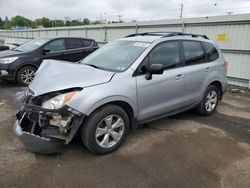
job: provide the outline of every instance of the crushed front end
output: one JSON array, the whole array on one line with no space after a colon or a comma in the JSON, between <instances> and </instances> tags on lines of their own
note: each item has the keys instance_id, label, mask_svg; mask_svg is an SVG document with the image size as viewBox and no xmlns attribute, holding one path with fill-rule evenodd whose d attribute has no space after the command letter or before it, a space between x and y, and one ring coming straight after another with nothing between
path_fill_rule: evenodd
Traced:
<instances>
[{"instance_id":1,"label":"crushed front end","mask_svg":"<svg viewBox=\"0 0 250 188\"><path fill-rule=\"evenodd\" d=\"M17 136L20 140L26 147L29 151L36 153L47 154L57 153L61 151L63 144L67 144L73 139L81 125L84 119L84 115L79 112L74 110L66 105L63 105L63 107L56 109L50 109L44 108L42 104L47 100L61 94L61 92L51 93L51 94L35 97L34 97L26 92L20 92L16 94L16 100L20 107L21 105L21 110L16 114L17 119L14 124L14 131Z\"/></svg>"}]
</instances>

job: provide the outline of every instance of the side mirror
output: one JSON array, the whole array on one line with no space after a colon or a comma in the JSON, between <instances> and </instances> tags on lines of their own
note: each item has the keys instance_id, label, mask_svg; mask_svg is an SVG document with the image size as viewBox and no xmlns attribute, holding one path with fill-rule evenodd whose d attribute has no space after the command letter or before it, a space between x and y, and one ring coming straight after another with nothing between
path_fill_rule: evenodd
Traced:
<instances>
[{"instance_id":1,"label":"side mirror","mask_svg":"<svg viewBox=\"0 0 250 188\"><path fill-rule=\"evenodd\" d=\"M43 49L42 51L43 55L45 55L51 51L48 49Z\"/></svg>"},{"instance_id":2,"label":"side mirror","mask_svg":"<svg viewBox=\"0 0 250 188\"><path fill-rule=\"evenodd\" d=\"M164 66L161 64L151 64L150 66L146 68L147 73L145 77L146 80L150 80L152 79L152 75L155 74L163 74L164 70Z\"/></svg>"}]
</instances>

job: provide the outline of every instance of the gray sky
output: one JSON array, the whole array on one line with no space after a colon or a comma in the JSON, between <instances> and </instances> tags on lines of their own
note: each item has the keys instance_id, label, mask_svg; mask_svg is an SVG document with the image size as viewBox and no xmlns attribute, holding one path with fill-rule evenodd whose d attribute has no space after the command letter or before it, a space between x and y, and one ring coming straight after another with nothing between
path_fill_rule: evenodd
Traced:
<instances>
[{"instance_id":1,"label":"gray sky","mask_svg":"<svg viewBox=\"0 0 250 188\"><path fill-rule=\"evenodd\" d=\"M137 20L154 20L161 19L178 18L180 11L180 6L183 2L184 8L183 17L211 16L216 15L222 15L230 11L234 14L246 13L250 13L250 0L0 0L0 17L4 18L6 16L11 17L17 15L21 15L33 19L43 17L48 17L51 19L57 18L58 19L65 19L65 17L69 17L72 19L84 18L86 17L95 20L100 18L100 14L102 13L102 18L108 20L118 20L118 15L122 15L122 19L126 21Z\"/></svg>"}]
</instances>

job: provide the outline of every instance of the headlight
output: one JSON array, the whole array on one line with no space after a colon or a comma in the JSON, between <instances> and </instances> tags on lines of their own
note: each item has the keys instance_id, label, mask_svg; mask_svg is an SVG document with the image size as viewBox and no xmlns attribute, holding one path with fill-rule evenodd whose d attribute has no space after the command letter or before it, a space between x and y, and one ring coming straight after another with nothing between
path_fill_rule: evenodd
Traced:
<instances>
[{"instance_id":1,"label":"headlight","mask_svg":"<svg viewBox=\"0 0 250 188\"><path fill-rule=\"evenodd\" d=\"M0 63L4 64L8 64L13 62L17 60L19 57L11 57L9 58L4 58L0 59Z\"/></svg>"},{"instance_id":2,"label":"headlight","mask_svg":"<svg viewBox=\"0 0 250 188\"><path fill-rule=\"evenodd\" d=\"M61 94L50 99L42 103L42 107L46 109L57 109L61 108L66 105L66 103L74 97L78 92L68 92L70 93Z\"/></svg>"}]
</instances>

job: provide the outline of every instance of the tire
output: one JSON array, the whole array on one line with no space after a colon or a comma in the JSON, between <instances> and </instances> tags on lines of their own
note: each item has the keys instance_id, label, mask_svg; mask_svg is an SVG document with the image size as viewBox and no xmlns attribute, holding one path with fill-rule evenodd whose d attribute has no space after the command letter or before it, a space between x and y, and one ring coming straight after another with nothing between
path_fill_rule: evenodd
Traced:
<instances>
[{"instance_id":1,"label":"tire","mask_svg":"<svg viewBox=\"0 0 250 188\"><path fill-rule=\"evenodd\" d=\"M23 67L19 70L18 71L16 76L16 80L18 84L25 86L29 85L33 79L35 75L36 70L37 69L31 66L26 66L24 67ZM26 75L26 79L25 77Z\"/></svg>"},{"instance_id":2,"label":"tire","mask_svg":"<svg viewBox=\"0 0 250 188\"><path fill-rule=\"evenodd\" d=\"M129 128L129 118L125 110L120 107L116 105L107 105L100 108L95 111L87 118L86 123L82 126L81 135L82 140L84 144L92 153L97 154L106 154L115 151L124 141L127 135ZM116 122L117 128L112 129L111 127L115 127L114 126ZM116 139L113 138L116 137Z\"/></svg>"},{"instance_id":3,"label":"tire","mask_svg":"<svg viewBox=\"0 0 250 188\"><path fill-rule=\"evenodd\" d=\"M206 90L203 97L201 102L197 109L196 108L197 113L203 116L208 116L214 113L217 107L218 102L220 97L220 93L218 88L216 86L212 85L210 85ZM215 97L212 97L213 96Z\"/></svg>"}]
</instances>

